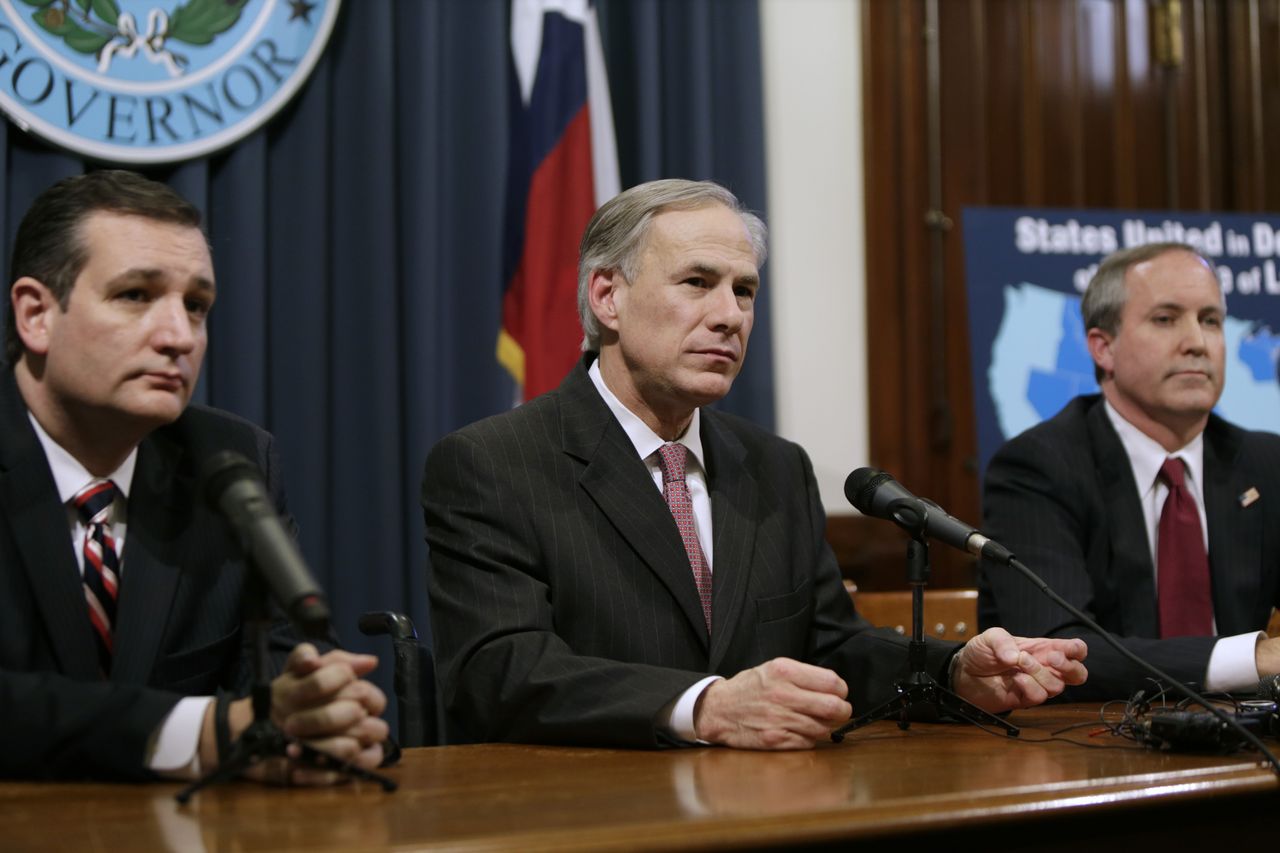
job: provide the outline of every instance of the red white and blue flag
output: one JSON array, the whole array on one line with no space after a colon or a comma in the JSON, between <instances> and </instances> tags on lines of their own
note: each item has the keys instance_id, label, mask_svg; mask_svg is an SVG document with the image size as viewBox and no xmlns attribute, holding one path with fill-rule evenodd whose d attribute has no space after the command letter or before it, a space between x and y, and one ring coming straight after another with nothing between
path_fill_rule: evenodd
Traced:
<instances>
[{"instance_id":1,"label":"red white and blue flag","mask_svg":"<svg viewBox=\"0 0 1280 853\"><path fill-rule=\"evenodd\" d=\"M555 387L577 360L582 334L577 312L577 260L580 237L595 209L620 190L609 92L595 10L589 0L512 0L511 45L514 74L511 102L512 135L508 173L502 326L496 356L521 387L524 400Z\"/></svg>"}]
</instances>

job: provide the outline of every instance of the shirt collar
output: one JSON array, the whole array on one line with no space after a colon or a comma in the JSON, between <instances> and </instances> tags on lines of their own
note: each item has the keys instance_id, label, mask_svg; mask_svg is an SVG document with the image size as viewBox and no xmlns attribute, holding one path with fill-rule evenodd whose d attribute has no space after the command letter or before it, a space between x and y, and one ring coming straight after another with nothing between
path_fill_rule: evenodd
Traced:
<instances>
[{"instance_id":1,"label":"shirt collar","mask_svg":"<svg viewBox=\"0 0 1280 853\"><path fill-rule=\"evenodd\" d=\"M47 434L32 414L28 411L28 417L42 446L51 469L61 502L66 504L89 483L96 479L79 461ZM138 450L136 446L120 466L106 478L113 482L123 498L127 500L136 464Z\"/></svg>"},{"instance_id":2,"label":"shirt collar","mask_svg":"<svg viewBox=\"0 0 1280 853\"><path fill-rule=\"evenodd\" d=\"M609 389L601 375L598 357L592 363L588 371L589 376L606 404L626 433L641 459L648 459L666 442L644 423L642 419L626 407ZM695 409L689 425L677 441L685 446L702 470L706 470L700 434L700 409Z\"/></svg>"},{"instance_id":3,"label":"shirt collar","mask_svg":"<svg viewBox=\"0 0 1280 853\"><path fill-rule=\"evenodd\" d=\"M1203 432L1198 433L1187 445L1177 451L1169 452L1160 444L1124 418L1110 403L1104 399L1105 411L1117 433L1128 456L1134 476L1141 494L1145 495L1153 488L1160 470L1166 458L1172 457L1181 459L1186 467L1188 476L1197 491L1201 491L1203 463Z\"/></svg>"}]
</instances>

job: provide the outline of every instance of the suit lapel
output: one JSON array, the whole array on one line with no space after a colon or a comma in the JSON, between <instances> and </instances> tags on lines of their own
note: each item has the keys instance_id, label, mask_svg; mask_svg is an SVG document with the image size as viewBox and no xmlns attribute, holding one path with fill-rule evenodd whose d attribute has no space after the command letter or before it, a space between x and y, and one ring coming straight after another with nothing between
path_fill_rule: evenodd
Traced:
<instances>
[{"instance_id":1,"label":"suit lapel","mask_svg":"<svg viewBox=\"0 0 1280 853\"><path fill-rule=\"evenodd\" d=\"M587 374L585 360L560 386L562 432L565 452L586 464L579 483L631 548L668 589L699 637L706 643L705 623L687 555L675 523L645 464L638 456L630 440L599 395Z\"/></svg>"},{"instance_id":2,"label":"suit lapel","mask_svg":"<svg viewBox=\"0 0 1280 853\"><path fill-rule=\"evenodd\" d=\"M122 561L122 576L116 632L112 680L129 683L147 684L157 655L178 582L182 561L181 546L194 488L189 484L184 489L178 471L181 451L162 436L154 433L141 444L128 503L128 527Z\"/></svg>"},{"instance_id":3,"label":"suit lapel","mask_svg":"<svg viewBox=\"0 0 1280 853\"><path fill-rule=\"evenodd\" d=\"M1239 495L1255 483L1247 481L1253 472L1238 471L1236 459L1240 449L1240 441L1227 424L1212 416L1204 434L1204 494L1216 627L1220 635L1237 634L1257 627L1246 606L1256 601L1262 586L1262 514L1255 502L1245 507L1240 506Z\"/></svg>"},{"instance_id":4,"label":"suit lapel","mask_svg":"<svg viewBox=\"0 0 1280 853\"><path fill-rule=\"evenodd\" d=\"M732 626L739 624L752 563L757 523L758 487L746 464L746 451L740 442L720 424L713 412L704 409L702 420L702 441L708 465L707 473L712 507L712 526L714 533L712 645L709 664L715 670L728 650L733 636Z\"/></svg>"},{"instance_id":5,"label":"suit lapel","mask_svg":"<svg viewBox=\"0 0 1280 853\"><path fill-rule=\"evenodd\" d=\"M0 500L14 540L48 634L48 639L61 674L88 681L100 677L95 645L87 613L83 589L72 546L67 513L59 498L47 460L31 425L11 372L4 369L0 381Z\"/></svg>"},{"instance_id":6,"label":"suit lapel","mask_svg":"<svg viewBox=\"0 0 1280 853\"><path fill-rule=\"evenodd\" d=\"M1088 429L1103 488L1104 505L1107 509L1112 571L1106 579L1110 600L1126 602L1119 610L1124 634L1151 637L1159 636L1158 616L1154 580L1154 569L1137 487L1133 477L1131 464L1120 440L1106 414L1103 402L1100 398L1087 414Z\"/></svg>"}]
</instances>

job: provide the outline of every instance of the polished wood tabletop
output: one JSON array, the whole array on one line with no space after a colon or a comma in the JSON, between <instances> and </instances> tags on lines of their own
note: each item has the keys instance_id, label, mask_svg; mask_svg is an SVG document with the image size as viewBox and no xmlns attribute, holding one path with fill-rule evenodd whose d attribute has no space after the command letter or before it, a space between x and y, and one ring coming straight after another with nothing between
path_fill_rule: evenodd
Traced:
<instances>
[{"instance_id":1,"label":"polished wood tabletop","mask_svg":"<svg viewBox=\"0 0 1280 853\"><path fill-rule=\"evenodd\" d=\"M187 807L176 804L173 784L0 783L0 849L246 851L695 849L819 845L859 839L962 839L965 833L1001 830L1001 851L1025 846L1048 850L1073 838L1116 838L1114 825L1087 832L1100 819L1119 818L1141 839L1151 839L1141 815L1188 833L1200 824L1216 831L1225 805L1240 804L1230 821L1272 820L1280 803L1280 781L1251 756L1174 755L1148 750L1102 731L1098 707L1067 706L1014 713L1009 719L1024 728L1017 740L960 725L916 724L906 731L882 722L853 733L846 741L805 752L761 753L714 748L644 751L503 745L453 746L408 750L399 766L388 771L401 785L393 794L365 782L327 789L281 789L240 782L201 792ZM1083 723L1060 740L1048 740L1061 727Z\"/></svg>"}]
</instances>

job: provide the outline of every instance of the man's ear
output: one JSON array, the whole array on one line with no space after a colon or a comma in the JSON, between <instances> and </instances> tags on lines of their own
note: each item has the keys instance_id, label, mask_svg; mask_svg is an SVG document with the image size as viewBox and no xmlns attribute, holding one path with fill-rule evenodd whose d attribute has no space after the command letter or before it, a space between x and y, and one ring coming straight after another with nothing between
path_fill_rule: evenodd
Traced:
<instances>
[{"instance_id":1,"label":"man's ear","mask_svg":"<svg viewBox=\"0 0 1280 853\"><path fill-rule=\"evenodd\" d=\"M1091 356L1094 362L1106 376L1112 375L1114 368L1114 355L1112 349L1114 336L1095 326L1087 331L1087 345Z\"/></svg>"},{"instance_id":2,"label":"man's ear","mask_svg":"<svg viewBox=\"0 0 1280 853\"><path fill-rule=\"evenodd\" d=\"M48 350L53 314L61 311L51 290L37 279L25 275L13 283L10 294L11 306L18 335L27 350L36 355L46 355Z\"/></svg>"},{"instance_id":3,"label":"man's ear","mask_svg":"<svg viewBox=\"0 0 1280 853\"><path fill-rule=\"evenodd\" d=\"M601 327L617 331L620 305L625 302L625 280L619 270L600 269L592 272L588 285L588 294L591 309Z\"/></svg>"}]
</instances>

